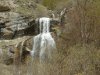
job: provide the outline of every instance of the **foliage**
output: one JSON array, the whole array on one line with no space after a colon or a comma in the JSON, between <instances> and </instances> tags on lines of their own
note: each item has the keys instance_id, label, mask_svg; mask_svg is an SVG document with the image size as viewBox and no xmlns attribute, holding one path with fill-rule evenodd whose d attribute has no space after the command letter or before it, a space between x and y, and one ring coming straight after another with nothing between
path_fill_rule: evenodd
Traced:
<instances>
[{"instance_id":1,"label":"foliage","mask_svg":"<svg viewBox=\"0 0 100 75\"><path fill-rule=\"evenodd\" d=\"M42 0L42 4L48 8L49 9L53 10L57 7L59 6L60 7L64 6L64 3L65 5L68 0Z\"/></svg>"}]
</instances>

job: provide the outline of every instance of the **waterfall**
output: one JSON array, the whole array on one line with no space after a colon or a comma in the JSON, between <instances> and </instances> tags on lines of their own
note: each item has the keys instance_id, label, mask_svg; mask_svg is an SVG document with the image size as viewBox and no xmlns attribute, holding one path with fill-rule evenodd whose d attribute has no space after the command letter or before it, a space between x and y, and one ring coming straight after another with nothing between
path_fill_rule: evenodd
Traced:
<instances>
[{"instance_id":1,"label":"waterfall","mask_svg":"<svg viewBox=\"0 0 100 75\"><path fill-rule=\"evenodd\" d=\"M46 57L50 58L52 53L52 49L53 51L56 47L55 42L50 32L50 18L42 17L44 18L40 18L39 21L39 34L34 37L33 40L33 48L31 52L31 54L34 60L34 57L39 56L40 60L43 60L41 61L45 60Z\"/></svg>"}]
</instances>

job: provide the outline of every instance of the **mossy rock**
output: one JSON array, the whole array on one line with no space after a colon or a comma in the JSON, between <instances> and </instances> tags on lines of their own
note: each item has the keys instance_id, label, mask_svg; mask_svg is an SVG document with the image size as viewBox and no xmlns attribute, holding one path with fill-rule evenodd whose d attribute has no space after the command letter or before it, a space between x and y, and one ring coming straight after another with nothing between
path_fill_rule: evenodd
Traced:
<instances>
[{"instance_id":1,"label":"mossy rock","mask_svg":"<svg viewBox=\"0 0 100 75\"><path fill-rule=\"evenodd\" d=\"M31 0L27 1L29 0L25 1L27 0L23 0L16 3L19 5L15 10L15 11L24 15L25 15L37 18L38 17L47 16L48 11L47 8L40 4L35 3L34 0L33 1Z\"/></svg>"}]
</instances>

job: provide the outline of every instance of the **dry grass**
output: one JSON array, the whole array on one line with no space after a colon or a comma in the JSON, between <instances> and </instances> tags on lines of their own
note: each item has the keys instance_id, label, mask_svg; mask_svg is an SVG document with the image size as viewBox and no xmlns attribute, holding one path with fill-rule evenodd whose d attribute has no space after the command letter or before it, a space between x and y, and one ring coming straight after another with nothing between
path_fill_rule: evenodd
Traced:
<instances>
[{"instance_id":1,"label":"dry grass","mask_svg":"<svg viewBox=\"0 0 100 75\"><path fill-rule=\"evenodd\" d=\"M34 60L34 63L31 59L29 55L27 58L26 63L24 63L19 67L20 68L14 71L14 65L9 65L9 66L2 64L0 64L0 69L3 69L0 72L1 74L0 75L11 75L15 72L16 72L20 71L21 73L21 75L100 75L100 49L97 49L95 46L91 45L87 45L83 46L79 45L74 45L76 46L70 46L72 47L68 48L65 49L66 53L64 53L58 50L58 52L56 52L52 55L53 57L52 61L48 61L41 63L40 62L38 59Z\"/></svg>"}]
</instances>

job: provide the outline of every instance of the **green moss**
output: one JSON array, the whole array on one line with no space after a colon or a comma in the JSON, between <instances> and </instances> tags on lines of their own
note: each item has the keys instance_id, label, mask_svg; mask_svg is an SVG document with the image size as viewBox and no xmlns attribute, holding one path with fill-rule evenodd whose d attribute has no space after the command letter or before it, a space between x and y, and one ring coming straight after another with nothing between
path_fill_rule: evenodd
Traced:
<instances>
[{"instance_id":1,"label":"green moss","mask_svg":"<svg viewBox=\"0 0 100 75\"><path fill-rule=\"evenodd\" d=\"M43 0L42 4L48 8L49 9L54 9L55 5L57 1L55 0Z\"/></svg>"},{"instance_id":2,"label":"green moss","mask_svg":"<svg viewBox=\"0 0 100 75\"><path fill-rule=\"evenodd\" d=\"M48 8L48 9L53 10L57 7L60 6L61 7L65 5L65 3L69 0L43 0L42 3L42 4Z\"/></svg>"},{"instance_id":3,"label":"green moss","mask_svg":"<svg viewBox=\"0 0 100 75\"><path fill-rule=\"evenodd\" d=\"M20 13L24 15L35 17L35 18L42 15L45 15L47 11L46 7L43 6L43 5L35 3L35 2L31 0L27 1L29 0L23 0L16 3L20 6L16 8L16 12ZM42 14L41 15L41 13L42 13Z\"/></svg>"}]
</instances>

